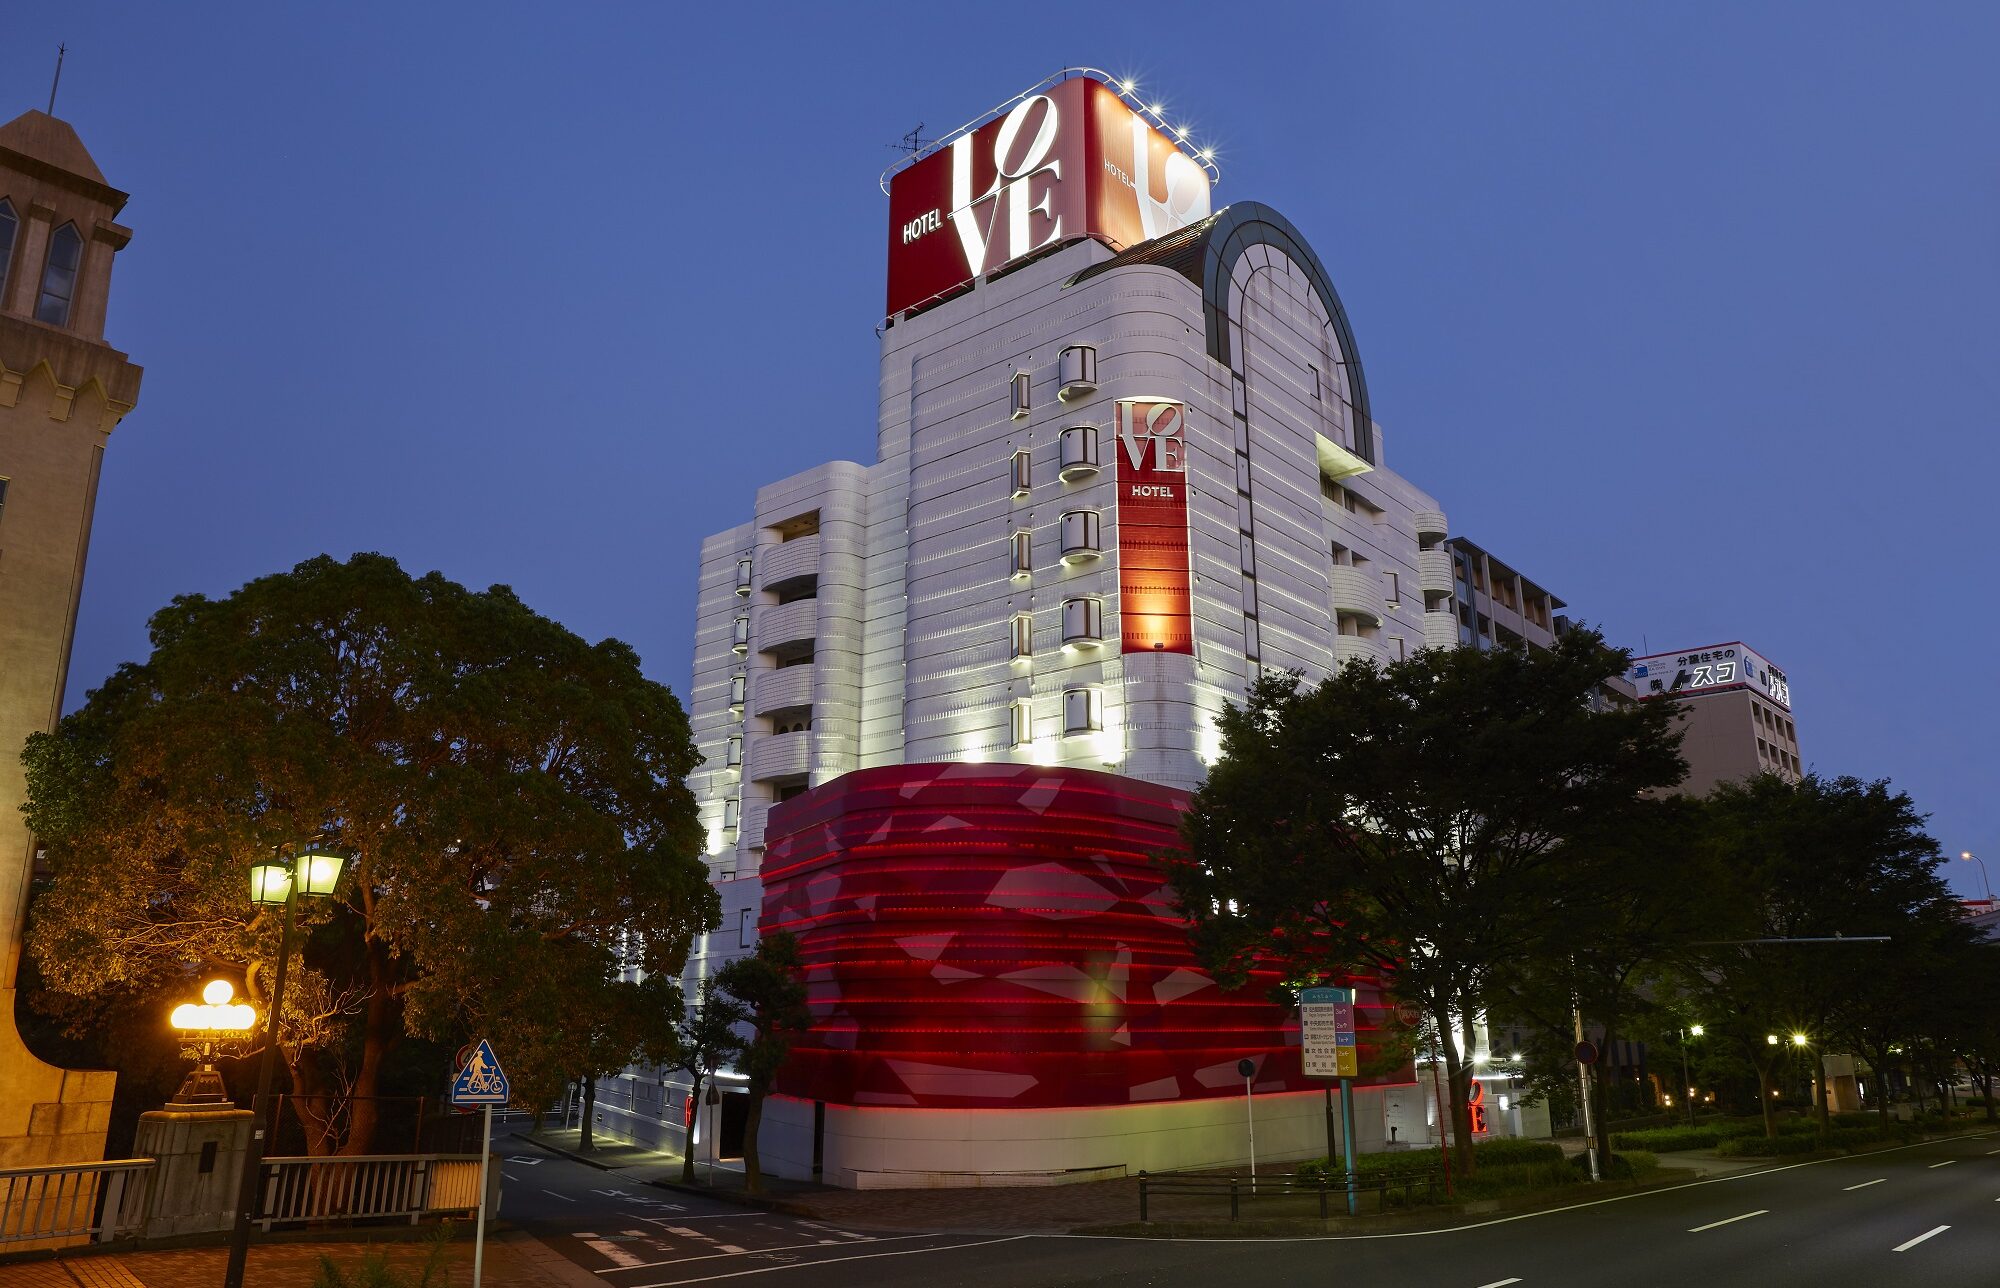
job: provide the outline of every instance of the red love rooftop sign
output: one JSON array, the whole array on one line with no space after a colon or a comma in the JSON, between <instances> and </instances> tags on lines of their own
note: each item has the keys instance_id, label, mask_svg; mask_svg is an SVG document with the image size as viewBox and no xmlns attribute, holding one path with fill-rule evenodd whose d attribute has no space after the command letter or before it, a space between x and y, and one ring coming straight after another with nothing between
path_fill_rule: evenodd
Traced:
<instances>
[{"instance_id":1,"label":"red love rooftop sign","mask_svg":"<svg viewBox=\"0 0 2000 1288\"><path fill-rule=\"evenodd\" d=\"M1118 250L1169 233L1210 215L1210 174L1100 80L1080 75L1023 98L1008 111L895 174L889 183L887 314L927 306L984 275L1058 245L1090 236Z\"/></svg>"}]
</instances>

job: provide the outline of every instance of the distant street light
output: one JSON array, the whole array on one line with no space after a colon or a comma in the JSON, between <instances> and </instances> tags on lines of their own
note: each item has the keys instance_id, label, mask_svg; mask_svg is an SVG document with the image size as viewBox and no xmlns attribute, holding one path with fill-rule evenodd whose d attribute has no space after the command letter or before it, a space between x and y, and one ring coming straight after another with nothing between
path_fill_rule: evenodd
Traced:
<instances>
[{"instance_id":1,"label":"distant street light","mask_svg":"<svg viewBox=\"0 0 2000 1288\"><path fill-rule=\"evenodd\" d=\"M1698 1038L1704 1036L1704 1025L1694 1024L1680 1030L1680 1050L1683 1067L1683 1083L1687 1090L1686 1111L1689 1128L1695 1127L1694 1103L1696 1090L1692 1084L1689 1069L1687 1042L1690 1036Z\"/></svg>"},{"instance_id":2,"label":"distant street light","mask_svg":"<svg viewBox=\"0 0 2000 1288\"><path fill-rule=\"evenodd\" d=\"M1967 850L1961 852L1961 861L1968 861L1977 864L1982 876L1982 885L1985 890L1987 902L1994 902L1994 895L1982 860L1971 851Z\"/></svg>"},{"instance_id":3,"label":"distant street light","mask_svg":"<svg viewBox=\"0 0 2000 1288\"><path fill-rule=\"evenodd\" d=\"M333 894L345 863L344 857L309 847L317 844L317 837L313 843L284 843L273 850L273 862L253 866L250 876L251 902L263 906L283 906L280 941L267 1011L265 1042L259 1054L257 1092L252 1104L256 1116L244 1163L224 1285L228 1288L243 1287L251 1223L257 1203L261 1166L266 1147L267 1109L273 1078L273 1062L287 976L297 894L324 897Z\"/></svg>"},{"instance_id":4,"label":"distant street light","mask_svg":"<svg viewBox=\"0 0 2000 1288\"><path fill-rule=\"evenodd\" d=\"M1794 1033L1791 1038L1793 1046L1802 1048L1809 1045L1809 1040L1808 1036L1802 1033Z\"/></svg>"}]
</instances>

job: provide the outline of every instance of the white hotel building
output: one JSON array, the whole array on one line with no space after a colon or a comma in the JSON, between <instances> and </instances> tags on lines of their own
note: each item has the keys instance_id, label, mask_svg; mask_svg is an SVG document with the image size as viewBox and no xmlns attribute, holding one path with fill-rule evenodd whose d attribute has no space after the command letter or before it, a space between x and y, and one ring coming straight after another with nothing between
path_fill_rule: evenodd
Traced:
<instances>
[{"instance_id":1,"label":"white hotel building","mask_svg":"<svg viewBox=\"0 0 2000 1288\"><path fill-rule=\"evenodd\" d=\"M882 330L877 438L871 460L819 463L759 488L743 522L702 542L690 717L705 763L694 779L725 919L690 966L690 980L753 948L766 910L763 874L774 806L860 770L892 766L1007 765L1089 770L1188 791L1216 753L1215 716L1265 670L1292 669L1315 681L1355 658L1381 663L1426 645L1456 646L1461 628L1445 516L1436 500L1391 470L1348 320L1321 259L1284 215L1251 201L1209 211L1207 175L1158 130L1098 79L1038 87L896 176L890 210L892 313ZM815 1091L794 1089L796 1110L775 1101L764 1122L766 1167L872 1185L902 1168L937 1176L983 1166L889 1139L908 1127L829 1126ZM1051 1143L1047 1170L1231 1161L1241 1149L1214 1134L1217 1101L1149 1107L1140 1131L1176 1141L1080 1155ZM1120 487L1180 458L1187 572L1134 572L1141 512ZM606 1128L679 1147L684 1089L631 1076L605 1084ZM1282 1154L1322 1151L1320 1094L1294 1081L1257 1115L1260 1147ZM1060 186L1133 166L1152 237L1129 241L1103 232L1103 203L1132 197L1115 189L1070 218ZM1425 1116L1405 1073L1359 1095L1363 1139L1421 1138ZM896 298L899 258L912 248L965 250L949 289L912 303ZM990 199L984 246L958 235L969 182ZM1174 406L1164 444L1118 433L1162 404ZM922 213L926 165L959 186L943 212ZM1087 93L1102 137L1081 138L1069 105ZM921 1136L979 1137L964 1114ZM993 147L990 185L969 168ZM1113 164L1128 127L1140 152ZM1019 1124L995 1130L1008 1139L1040 1130Z\"/></svg>"}]
</instances>

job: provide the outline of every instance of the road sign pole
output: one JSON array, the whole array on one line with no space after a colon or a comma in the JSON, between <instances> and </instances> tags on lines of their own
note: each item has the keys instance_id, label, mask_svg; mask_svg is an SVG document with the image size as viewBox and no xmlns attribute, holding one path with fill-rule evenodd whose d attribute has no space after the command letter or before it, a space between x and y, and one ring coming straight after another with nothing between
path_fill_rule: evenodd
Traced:
<instances>
[{"instance_id":1,"label":"road sign pole","mask_svg":"<svg viewBox=\"0 0 2000 1288\"><path fill-rule=\"evenodd\" d=\"M1328 1163L1329 1169L1335 1157L1344 1157L1336 1131L1332 1086L1330 1083L1323 1083L1324 1103Z\"/></svg>"},{"instance_id":2,"label":"road sign pole","mask_svg":"<svg viewBox=\"0 0 2000 1288\"><path fill-rule=\"evenodd\" d=\"M489 1174L492 1128L492 1107L489 1103L483 1110L484 1121L482 1150L479 1177L480 1192L476 1220L475 1247L472 1281L472 1288L481 1288L483 1267L483 1244L489 1196Z\"/></svg>"},{"instance_id":3,"label":"road sign pole","mask_svg":"<svg viewBox=\"0 0 2000 1288\"><path fill-rule=\"evenodd\" d=\"M1343 1127L1343 1139L1346 1176L1348 1212L1350 1216L1358 1216L1358 1177L1353 1100L1353 1080L1344 1078L1340 1080Z\"/></svg>"},{"instance_id":4,"label":"road sign pole","mask_svg":"<svg viewBox=\"0 0 2000 1288\"><path fill-rule=\"evenodd\" d=\"M1246 1093L1246 1119L1248 1131L1249 1157L1249 1170L1252 1192L1256 1190L1256 1157L1254 1131L1253 1080L1250 1076L1245 1078Z\"/></svg>"}]
</instances>

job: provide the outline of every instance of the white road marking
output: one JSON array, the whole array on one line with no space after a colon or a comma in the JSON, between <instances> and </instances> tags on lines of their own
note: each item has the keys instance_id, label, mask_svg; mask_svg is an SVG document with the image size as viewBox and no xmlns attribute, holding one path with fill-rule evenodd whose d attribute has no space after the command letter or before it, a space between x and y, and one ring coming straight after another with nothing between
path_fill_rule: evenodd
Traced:
<instances>
[{"instance_id":1,"label":"white road marking","mask_svg":"<svg viewBox=\"0 0 2000 1288\"><path fill-rule=\"evenodd\" d=\"M1690 1233L1706 1231L1761 1215L1768 1214L1769 1209L1750 1212L1690 1229Z\"/></svg>"},{"instance_id":2,"label":"white road marking","mask_svg":"<svg viewBox=\"0 0 2000 1288\"><path fill-rule=\"evenodd\" d=\"M1949 1225L1941 1225L1892 1249L1892 1251L1898 1253L1906 1251L1951 1228Z\"/></svg>"},{"instance_id":3,"label":"white road marking","mask_svg":"<svg viewBox=\"0 0 2000 1288\"><path fill-rule=\"evenodd\" d=\"M629 1269L643 1264L642 1259L606 1240L593 1235L587 1235L579 1233L576 1237L608 1260L612 1261L619 1269Z\"/></svg>"},{"instance_id":4,"label":"white road marking","mask_svg":"<svg viewBox=\"0 0 2000 1288\"><path fill-rule=\"evenodd\" d=\"M507 1172L503 1167L503 1176L505 1179L518 1182L520 1178L509 1172Z\"/></svg>"},{"instance_id":5,"label":"white road marking","mask_svg":"<svg viewBox=\"0 0 2000 1288\"><path fill-rule=\"evenodd\" d=\"M829 1245L842 1246L841 1241L826 1239L811 1243L806 1243L751 1250L738 1249L729 1251L676 1258L623 1269L654 1268L661 1266L740 1255L759 1255L789 1252ZM918 1233L892 1236L857 1236L857 1242L889 1242L938 1236L933 1234ZM598 1274L620 1273L613 1270L598 1270Z\"/></svg>"},{"instance_id":6,"label":"white road marking","mask_svg":"<svg viewBox=\"0 0 2000 1288\"><path fill-rule=\"evenodd\" d=\"M528 1166L535 1166L544 1161L541 1157L529 1156L509 1156L506 1161L510 1163Z\"/></svg>"},{"instance_id":7,"label":"white road marking","mask_svg":"<svg viewBox=\"0 0 2000 1288\"><path fill-rule=\"evenodd\" d=\"M635 1288L673 1288L677 1285L704 1283L725 1279L774 1272L793 1268L818 1266L846 1261L918 1254L939 1251L951 1251L971 1247L985 1246L1037 1237L1033 1235L1023 1234L964 1243L946 1244L925 1248L872 1253L843 1257L813 1259L755 1269L730 1272L694 1279L687 1279L632 1286Z\"/></svg>"},{"instance_id":8,"label":"white road marking","mask_svg":"<svg viewBox=\"0 0 2000 1288\"><path fill-rule=\"evenodd\" d=\"M1844 1187L1844 1191L1852 1191L1882 1183L1888 1178L1876 1178L1876 1179L1858 1184Z\"/></svg>"},{"instance_id":9,"label":"white road marking","mask_svg":"<svg viewBox=\"0 0 2000 1288\"><path fill-rule=\"evenodd\" d=\"M1494 1282L1485 1285L1481 1285L1480 1288L1504 1288L1508 1285L1516 1284L1521 1282L1520 1277L1512 1277Z\"/></svg>"},{"instance_id":10,"label":"white road marking","mask_svg":"<svg viewBox=\"0 0 2000 1288\"><path fill-rule=\"evenodd\" d=\"M573 1202L578 1201L572 1196L568 1196L552 1190L543 1189L542 1192L566 1201Z\"/></svg>"},{"instance_id":11,"label":"white road marking","mask_svg":"<svg viewBox=\"0 0 2000 1288\"><path fill-rule=\"evenodd\" d=\"M1933 1170L1940 1167L1951 1165L1957 1161L1956 1159L1950 1159L1929 1165L1929 1168Z\"/></svg>"}]
</instances>

